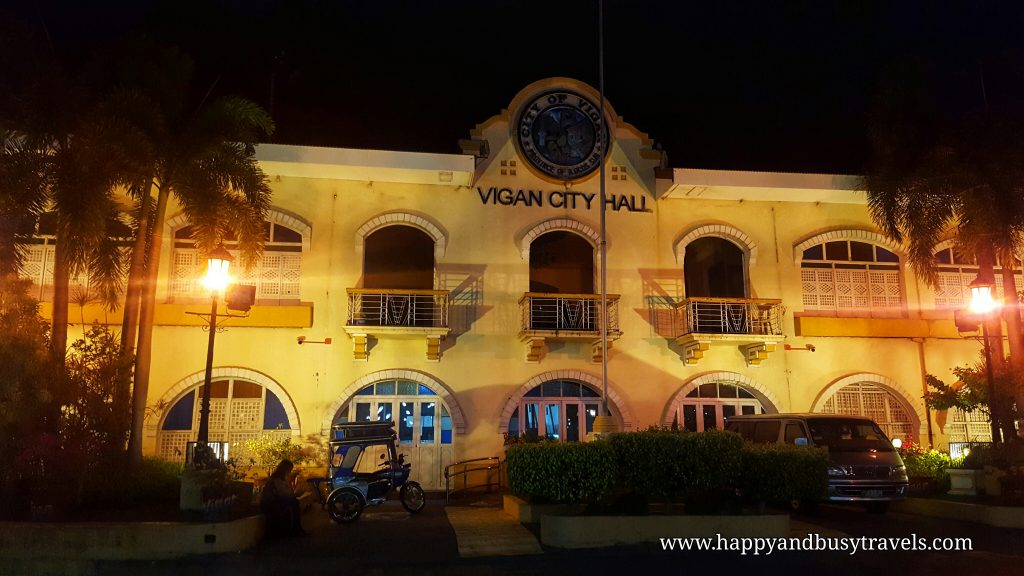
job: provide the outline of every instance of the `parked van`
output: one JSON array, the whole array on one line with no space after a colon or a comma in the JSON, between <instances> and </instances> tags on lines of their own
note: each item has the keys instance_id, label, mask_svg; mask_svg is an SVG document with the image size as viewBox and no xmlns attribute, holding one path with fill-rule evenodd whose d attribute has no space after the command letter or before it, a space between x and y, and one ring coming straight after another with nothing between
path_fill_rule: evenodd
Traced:
<instances>
[{"instance_id":1,"label":"parked van","mask_svg":"<svg viewBox=\"0 0 1024 576\"><path fill-rule=\"evenodd\" d=\"M906 468L897 451L876 423L865 417L842 415L812 414L763 414L730 416L727 420L726 429L740 434L747 441L757 443L783 443L791 445L806 445L827 448L829 453L828 490L829 501L849 501L865 503L869 512L883 513L891 501L901 499L905 496L908 484Z\"/></svg>"}]
</instances>

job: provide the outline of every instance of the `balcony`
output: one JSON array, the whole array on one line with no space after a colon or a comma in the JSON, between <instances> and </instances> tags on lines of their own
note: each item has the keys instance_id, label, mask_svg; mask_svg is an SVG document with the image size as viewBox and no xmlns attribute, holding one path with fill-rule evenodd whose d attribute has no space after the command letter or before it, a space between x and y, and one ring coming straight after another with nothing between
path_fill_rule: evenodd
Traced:
<instances>
[{"instance_id":1,"label":"balcony","mask_svg":"<svg viewBox=\"0 0 1024 576\"><path fill-rule=\"evenodd\" d=\"M449 332L448 319L449 291L349 288L348 292L348 315L345 330L353 339L353 355L355 360L364 361L368 359L369 339L384 336L409 336L426 338L428 360L436 361L440 360L440 342Z\"/></svg>"},{"instance_id":2,"label":"balcony","mask_svg":"<svg viewBox=\"0 0 1024 576\"><path fill-rule=\"evenodd\" d=\"M618 312L619 295L607 295L607 309L605 314L601 314L601 295L589 294L552 294L531 292L524 295L520 300L521 322L520 339L527 344L527 362L539 362L546 351L546 340L584 340L592 342L592 360L599 363L604 352L601 346L601 323L607 319L608 345L620 336Z\"/></svg>"},{"instance_id":3,"label":"balcony","mask_svg":"<svg viewBox=\"0 0 1024 576\"><path fill-rule=\"evenodd\" d=\"M723 343L738 345L749 366L759 366L775 349L775 345L784 339L782 321L785 310L779 299L741 299L695 297L686 299L675 306L676 343L683 347L686 365L696 365L712 344Z\"/></svg>"}]
</instances>

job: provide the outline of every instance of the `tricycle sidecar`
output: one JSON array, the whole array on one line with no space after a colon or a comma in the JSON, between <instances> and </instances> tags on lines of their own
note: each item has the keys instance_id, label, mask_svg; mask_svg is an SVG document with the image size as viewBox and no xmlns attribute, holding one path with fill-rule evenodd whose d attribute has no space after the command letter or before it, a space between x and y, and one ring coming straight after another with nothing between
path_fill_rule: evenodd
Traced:
<instances>
[{"instance_id":1,"label":"tricycle sidecar","mask_svg":"<svg viewBox=\"0 0 1024 576\"><path fill-rule=\"evenodd\" d=\"M382 504L392 489L398 489L402 506L412 514L422 510L425 504L425 495L419 483L408 480L412 465L404 462L404 456L396 453L396 435L393 421L366 421L333 424L329 446L329 472L330 492L326 500L326 507L332 519L339 523L350 523L359 518L365 506Z\"/></svg>"}]
</instances>

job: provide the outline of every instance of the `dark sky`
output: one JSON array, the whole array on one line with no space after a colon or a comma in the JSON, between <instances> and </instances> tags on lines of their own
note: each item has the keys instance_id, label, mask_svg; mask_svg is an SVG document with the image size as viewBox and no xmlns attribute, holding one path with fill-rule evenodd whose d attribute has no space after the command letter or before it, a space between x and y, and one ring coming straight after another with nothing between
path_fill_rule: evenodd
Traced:
<instances>
[{"instance_id":1,"label":"dark sky","mask_svg":"<svg viewBox=\"0 0 1024 576\"><path fill-rule=\"evenodd\" d=\"M665 147L671 166L789 171L858 172L869 155L865 124L879 85L896 63L909 61L926 71L932 97L953 114L982 106L982 76L989 106L1013 107L1024 101L1024 2L925 2L733 1L605 0L605 94L618 113ZM545 76L570 76L597 86L597 0L420 0L416 1L366 0L138 0L131 3L0 0L8 16L44 26L60 53L78 57L141 30L162 43L177 45L197 59L202 83L217 80L215 91L246 96L271 109L279 129L272 140L283 143L458 153L457 140L508 104L519 89Z\"/></svg>"}]
</instances>

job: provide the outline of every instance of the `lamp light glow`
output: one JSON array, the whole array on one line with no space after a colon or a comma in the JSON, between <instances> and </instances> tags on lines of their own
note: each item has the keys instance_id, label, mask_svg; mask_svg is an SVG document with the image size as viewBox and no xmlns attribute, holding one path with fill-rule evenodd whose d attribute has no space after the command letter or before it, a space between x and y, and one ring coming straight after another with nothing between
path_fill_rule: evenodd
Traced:
<instances>
[{"instance_id":1,"label":"lamp light glow","mask_svg":"<svg viewBox=\"0 0 1024 576\"><path fill-rule=\"evenodd\" d=\"M892 446L897 449L900 449L902 446L902 440L899 438L894 438L892 441Z\"/></svg>"},{"instance_id":2,"label":"lamp light glow","mask_svg":"<svg viewBox=\"0 0 1024 576\"><path fill-rule=\"evenodd\" d=\"M229 252L220 244L216 249L209 254L207 274L202 283L211 291L221 292L225 290L230 283L232 279L229 273L230 264L233 258Z\"/></svg>"},{"instance_id":3,"label":"lamp light glow","mask_svg":"<svg viewBox=\"0 0 1024 576\"><path fill-rule=\"evenodd\" d=\"M986 314L990 313L999 307L999 303L994 299L992 293L993 285L979 277L970 283L971 299L969 308L972 313L979 314Z\"/></svg>"}]
</instances>

